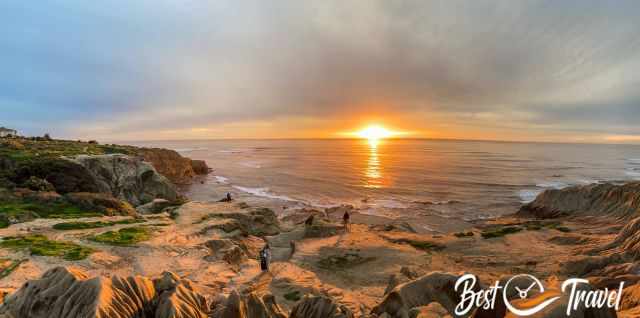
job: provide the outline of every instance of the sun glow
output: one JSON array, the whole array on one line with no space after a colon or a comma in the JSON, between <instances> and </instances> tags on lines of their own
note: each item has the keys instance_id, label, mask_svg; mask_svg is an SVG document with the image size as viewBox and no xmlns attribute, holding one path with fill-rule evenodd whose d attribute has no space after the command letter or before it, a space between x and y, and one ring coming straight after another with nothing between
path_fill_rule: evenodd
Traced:
<instances>
[{"instance_id":1,"label":"sun glow","mask_svg":"<svg viewBox=\"0 0 640 318\"><path fill-rule=\"evenodd\" d=\"M382 139L391 137L395 135L395 133L379 125L371 125L355 133L358 137L367 139L371 141L376 141Z\"/></svg>"}]
</instances>

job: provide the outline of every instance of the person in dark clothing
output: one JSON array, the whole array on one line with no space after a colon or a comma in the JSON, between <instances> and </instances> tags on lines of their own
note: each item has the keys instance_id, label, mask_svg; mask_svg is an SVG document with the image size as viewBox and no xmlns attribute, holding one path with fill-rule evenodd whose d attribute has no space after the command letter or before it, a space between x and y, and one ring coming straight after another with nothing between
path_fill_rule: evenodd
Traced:
<instances>
[{"instance_id":1,"label":"person in dark clothing","mask_svg":"<svg viewBox=\"0 0 640 318\"><path fill-rule=\"evenodd\" d=\"M229 193L227 193L225 198L224 198L218 201L221 202L231 202L232 200L231 194Z\"/></svg>"},{"instance_id":2,"label":"person in dark clothing","mask_svg":"<svg viewBox=\"0 0 640 318\"><path fill-rule=\"evenodd\" d=\"M259 255L260 261L261 270L264 272L269 270L269 268L271 257L271 252L268 242L261 251Z\"/></svg>"},{"instance_id":3,"label":"person in dark clothing","mask_svg":"<svg viewBox=\"0 0 640 318\"><path fill-rule=\"evenodd\" d=\"M314 215L310 215L305 221L305 225L308 226L309 226L313 225L314 217Z\"/></svg>"},{"instance_id":4,"label":"person in dark clothing","mask_svg":"<svg viewBox=\"0 0 640 318\"><path fill-rule=\"evenodd\" d=\"M343 222L344 224L345 232L349 232L350 230L350 215L348 211L345 211L344 215L343 216Z\"/></svg>"}]
</instances>

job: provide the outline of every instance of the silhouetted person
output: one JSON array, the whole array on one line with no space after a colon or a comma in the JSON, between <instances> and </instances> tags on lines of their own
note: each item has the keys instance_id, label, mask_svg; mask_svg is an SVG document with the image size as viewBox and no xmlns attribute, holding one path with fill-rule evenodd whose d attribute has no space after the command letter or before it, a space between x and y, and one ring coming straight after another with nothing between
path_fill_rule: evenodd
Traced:
<instances>
[{"instance_id":1,"label":"silhouetted person","mask_svg":"<svg viewBox=\"0 0 640 318\"><path fill-rule=\"evenodd\" d=\"M268 243L266 243L262 250L261 250L259 255L260 257L260 264L262 272L270 270L269 269L270 262L271 256L271 251Z\"/></svg>"},{"instance_id":2,"label":"silhouetted person","mask_svg":"<svg viewBox=\"0 0 640 318\"><path fill-rule=\"evenodd\" d=\"M345 211L344 215L343 216L343 222L344 224L345 232L349 232L350 230L350 215L348 211Z\"/></svg>"},{"instance_id":3,"label":"silhouetted person","mask_svg":"<svg viewBox=\"0 0 640 318\"><path fill-rule=\"evenodd\" d=\"M229 193L227 193L225 198L224 198L218 201L221 202L231 202L232 200L231 194Z\"/></svg>"}]
</instances>

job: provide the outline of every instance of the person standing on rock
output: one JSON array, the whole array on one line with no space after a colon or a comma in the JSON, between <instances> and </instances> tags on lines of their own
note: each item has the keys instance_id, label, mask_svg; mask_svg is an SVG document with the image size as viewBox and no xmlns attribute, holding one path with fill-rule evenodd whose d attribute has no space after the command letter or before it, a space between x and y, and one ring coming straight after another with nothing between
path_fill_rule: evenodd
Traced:
<instances>
[{"instance_id":1,"label":"person standing on rock","mask_svg":"<svg viewBox=\"0 0 640 318\"><path fill-rule=\"evenodd\" d=\"M350 230L350 215L348 211L345 211L344 215L343 216L343 220L345 232L349 232Z\"/></svg>"},{"instance_id":2,"label":"person standing on rock","mask_svg":"<svg viewBox=\"0 0 640 318\"><path fill-rule=\"evenodd\" d=\"M271 257L271 252L270 247L268 243L266 243L262 250L260 252L260 262L261 270L264 272L269 270L269 268Z\"/></svg>"}]
</instances>

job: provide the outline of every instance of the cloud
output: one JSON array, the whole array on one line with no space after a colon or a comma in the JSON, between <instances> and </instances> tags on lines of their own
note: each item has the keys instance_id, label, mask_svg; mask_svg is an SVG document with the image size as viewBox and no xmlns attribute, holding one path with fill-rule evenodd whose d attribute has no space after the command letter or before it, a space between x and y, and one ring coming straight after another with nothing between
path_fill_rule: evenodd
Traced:
<instances>
[{"instance_id":1,"label":"cloud","mask_svg":"<svg viewBox=\"0 0 640 318\"><path fill-rule=\"evenodd\" d=\"M323 125L336 126L355 117L413 117L418 130L421 121L434 125L432 118L446 118L454 126L482 126L484 131L514 129L561 136L568 129L576 133L640 134L632 119L640 117L640 97L636 92L640 79L640 16L640 2L620 0L614 4L597 1L304 1L234 1L200 2L140 1L133 3L113 0L100 2L64 1L37 5L15 1L0 3L0 17L5 27L0 31L1 69L12 75L0 77L0 108L8 125L15 123L34 133L50 128L67 135L130 136L145 138L164 131L163 136L179 138L181 132L202 128L203 133L220 131L215 126L232 125L250 130L257 123L281 123L272 126L274 136L298 136L304 129L316 131ZM294 119L309 126L286 124Z\"/></svg>"}]
</instances>

